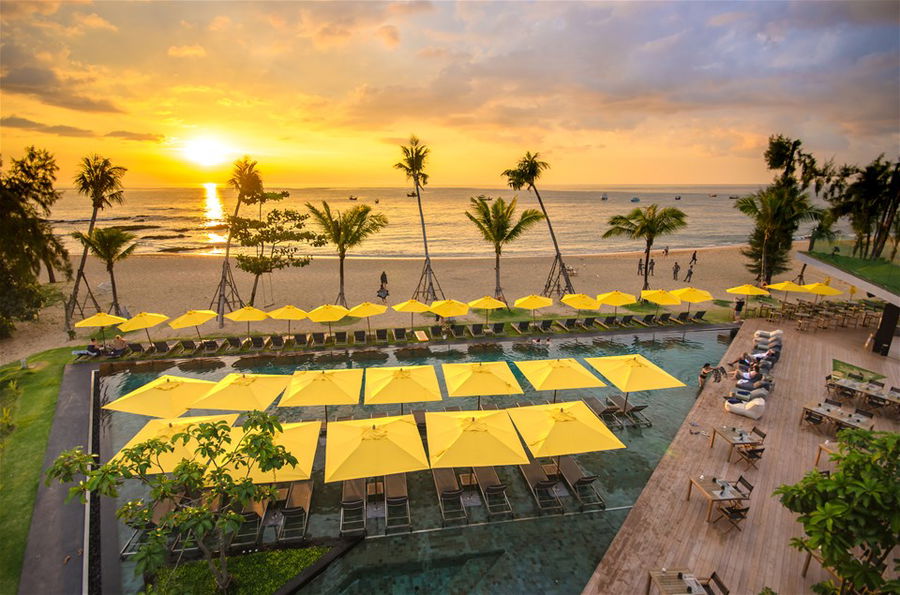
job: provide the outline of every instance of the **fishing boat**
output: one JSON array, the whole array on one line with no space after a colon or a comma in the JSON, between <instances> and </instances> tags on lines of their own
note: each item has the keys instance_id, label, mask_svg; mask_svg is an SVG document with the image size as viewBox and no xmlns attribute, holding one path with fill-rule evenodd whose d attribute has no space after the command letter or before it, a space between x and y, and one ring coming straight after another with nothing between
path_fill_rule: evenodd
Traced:
<instances>
[{"instance_id":1,"label":"fishing boat","mask_svg":"<svg viewBox=\"0 0 900 595\"><path fill-rule=\"evenodd\" d=\"M380 200L380 199L375 198L377 199L374 200L375 204L379 204Z\"/></svg>"},{"instance_id":2,"label":"fishing boat","mask_svg":"<svg viewBox=\"0 0 900 595\"><path fill-rule=\"evenodd\" d=\"M740 198L740 196L738 195L730 195L729 198L731 200L735 200Z\"/></svg>"},{"instance_id":3,"label":"fishing boat","mask_svg":"<svg viewBox=\"0 0 900 595\"><path fill-rule=\"evenodd\" d=\"M408 194L407 192L407 197L415 197L417 196L415 192L409 192Z\"/></svg>"},{"instance_id":4,"label":"fishing boat","mask_svg":"<svg viewBox=\"0 0 900 595\"><path fill-rule=\"evenodd\" d=\"M708 196L712 198L717 198L718 195L716 194L709 194Z\"/></svg>"},{"instance_id":5,"label":"fishing boat","mask_svg":"<svg viewBox=\"0 0 900 595\"><path fill-rule=\"evenodd\" d=\"M607 193L603 193L601 196L601 201L607 201L608 199Z\"/></svg>"},{"instance_id":6,"label":"fishing boat","mask_svg":"<svg viewBox=\"0 0 900 595\"><path fill-rule=\"evenodd\" d=\"M674 197L674 200L678 201L682 200L682 196L680 195L678 195Z\"/></svg>"},{"instance_id":7,"label":"fishing boat","mask_svg":"<svg viewBox=\"0 0 900 595\"><path fill-rule=\"evenodd\" d=\"M630 200L630 202L635 203L640 202L640 198L638 197L632 197Z\"/></svg>"},{"instance_id":8,"label":"fishing boat","mask_svg":"<svg viewBox=\"0 0 900 595\"><path fill-rule=\"evenodd\" d=\"M349 198L350 201L354 201L358 200L358 197L354 195L350 195Z\"/></svg>"}]
</instances>

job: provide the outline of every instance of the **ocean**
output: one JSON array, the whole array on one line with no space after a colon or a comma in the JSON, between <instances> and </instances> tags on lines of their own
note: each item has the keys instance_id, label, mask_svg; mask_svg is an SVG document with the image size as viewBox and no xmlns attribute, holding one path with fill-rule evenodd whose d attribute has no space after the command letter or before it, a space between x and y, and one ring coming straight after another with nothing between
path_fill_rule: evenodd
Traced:
<instances>
[{"instance_id":1,"label":"ocean","mask_svg":"<svg viewBox=\"0 0 900 595\"><path fill-rule=\"evenodd\" d=\"M602 239L608 217L655 203L679 208L687 214L688 226L680 232L660 239L654 247L691 248L744 243L751 228L751 220L736 210L732 198L757 191L760 186L611 186L607 188L549 189L540 191L564 255L582 255L643 250L643 243L620 238ZM125 203L102 211L97 218L100 226L127 226L140 243L136 252L145 254L168 253L209 255L222 254L227 233L223 224L226 215L233 212L237 194L225 185L205 184L194 187L125 189ZM305 210L304 203L326 201L335 209L348 208L358 204L369 204L388 218L389 226L350 252L351 257L418 257L422 255L422 237L415 197L408 197L409 188L268 188L272 191L288 190L289 199L267 204L262 213L272 208ZM433 257L492 257L493 251L465 216L470 197L481 195L519 199L519 209L540 208L534 195L526 191L515 192L509 189L426 187L422 197L430 251ZM89 200L68 188L54 208L51 218L56 232L64 237L71 251L77 252L75 241L68 236L74 230L86 230L90 214ZM541 222L503 250L505 255L528 256L552 254L552 246L546 223ZM309 255L333 255L331 247L309 248ZM241 216L258 216L258 207L244 206Z\"/></svg>"}]
</instances>

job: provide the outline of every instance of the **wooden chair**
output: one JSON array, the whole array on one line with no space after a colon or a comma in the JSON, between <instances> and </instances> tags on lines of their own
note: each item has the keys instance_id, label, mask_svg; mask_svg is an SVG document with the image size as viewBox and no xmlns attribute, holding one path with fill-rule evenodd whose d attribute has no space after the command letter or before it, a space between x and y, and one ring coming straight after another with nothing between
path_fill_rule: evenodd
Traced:
<instances>
[{"instance_id":1,"label":"wooden chair","mask_svg":"<svg viewBox=\"0 0 900 595\"><path fill-rule=\"evenodd\" d=\"M751 467L758 468L756 463L760 461L765 450L765 447L746 447L734 449L735 451L743 462L747 463L747 469Z\"/></svg>"},{"instance_id":2,"label":"wooden chair","mask_svg":"<svg viewBox=\"0 0 900 595\"><path fill-rule=\"evenodd\" d=\"M708 595L716 595L712 585L719 591L720 595L729 595L730 591L724 584L715 571L707 578L698 578L699 581Z\"/></svg>"},{"instance_id":3,"label":"wooden chair","mask_svg":"<svg viewBox=\"0 0 900 595\"><path fill-rule=\"evenodd\" d=\"M749 510L749 506L724 505L719 505L718 509L719 515L713 521L714 524L723 519L728 521L730 526L726 531L727 534L732 528L736 528L741 532L740 523L746 520Z\"/></svg>"}]
</instances>

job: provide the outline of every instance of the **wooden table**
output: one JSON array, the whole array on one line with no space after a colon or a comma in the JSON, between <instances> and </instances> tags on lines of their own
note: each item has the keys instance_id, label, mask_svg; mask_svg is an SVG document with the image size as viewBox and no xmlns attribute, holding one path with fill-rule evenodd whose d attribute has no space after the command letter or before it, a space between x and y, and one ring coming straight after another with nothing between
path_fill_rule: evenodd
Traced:
<instances>
[{"instance_id":1,"label":"wooden table","mask_svg":"<svg viewBox=\"0 0 900 595\"><path fill-rule=\"evenodd\" d=\"M811 412L826 418L835 423L859 429L874 429L874 420L847 411L842 408L818 403L810 403L803 407L800 418L800 424L803 423L806 412Z\"/></svg>"},{"instance_id":2,"label":"wooden table","mask_svg":"<svg viewBox=\"0 0 900 595\"><path fill-rule=\"evenodd\" d=\"M723 426L714 426L710 438L709 448L711 449L714 445L717 435L721 435L724 440L730 444L728 459L730 461L734 451L735 446L742 445L758 445L763 442L759 437L740 428Z\"/></svg>"},{"instance_id":3,"label":"wooden table","mask_svg":"<svg viewBox=\"0 0 900 595\"><path fill-rule=\"evenodd\" d=\"M818 445L816 459L815 457L814 467L817 468L819 464L822 453L833 454L838 451L838 443L825 440L827 441Z\"/></svg>"},{"instance_id":4,"label":"wooden table","mask_svg":"<svg viewBox=\"0 0 900 595\"><path fill-rule=\"evenodd\" d=\"M887 401L893 404L900 404L900 395L889 390L882 386L873 385L872 383L856 381L848 378L833 378L832 381L836 386L850 390L865 395L874 396Z\"/></svg>"},{"instance_id":5,"label":"wooden table","mask_svg":"<svg viewBox=\"0 0 900 595\"><path fill-rule=\"evenodd\" d=\"M672 569L666 569L665 573L661 569L648 571L648 579L646 593L649 594L652 586L656 586L658 593L666 595L678 595L687 594L689 586L691 594L701 594L705 593L702 585L696 578L690 570L685 568L676 568ZM678 574L682 574L680 579Z\"/></svg>"},{"instance_id":6,"label":"wooden table","mask_svg":"<svg viewBox=\"0 0 900 595\"><path fill-rule=\"evenodd\" d=\"M693 487L696 487L708 500L707 522L710 523L714 504L718 502L745 501L750 499L749 494L745 494L730 484L724 488L718 483L713 482L711 477L707 476L691 476L689 479L689 486L686 499L690 499ZM724 481L720 479L717 481Z\"/></svg>"}]
</instances>

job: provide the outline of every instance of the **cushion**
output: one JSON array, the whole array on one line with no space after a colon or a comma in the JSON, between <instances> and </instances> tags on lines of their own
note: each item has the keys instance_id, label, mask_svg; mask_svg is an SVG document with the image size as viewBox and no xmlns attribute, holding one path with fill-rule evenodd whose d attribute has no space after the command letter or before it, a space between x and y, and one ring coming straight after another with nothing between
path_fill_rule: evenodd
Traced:
<instances>
[{"instance_id":1,"label":"cushion","mask_svg":"<svg viewBox=\"0 0 900 595\"><path fill-rule=\"evenodd\" d=\"M778 329L769 331L765 330L758 330L754 333L754 337L761 338L780 337L783 333L783 329Z\"/></svg>"},{"instance_id":2,"label":"cushion","mask_svg":"<svg viewBox=\"0 0 900 595\"><path fill-rule=\"evenodd\" d=\"M764 413L765 409L765 400L761 398L756 398L744 403L732 403L728 401L724 401L724 407L726 411L745 417L756 420L760 419Z\"/></svg>"}]
</instances>

